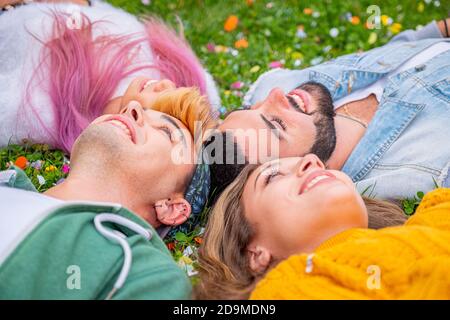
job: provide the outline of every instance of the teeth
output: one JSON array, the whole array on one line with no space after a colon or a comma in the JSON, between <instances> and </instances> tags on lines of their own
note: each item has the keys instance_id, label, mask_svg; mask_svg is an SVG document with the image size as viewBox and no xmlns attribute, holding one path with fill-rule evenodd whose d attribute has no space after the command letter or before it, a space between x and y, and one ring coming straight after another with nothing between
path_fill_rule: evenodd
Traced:
<instances>
[{"instance_id":1,"label":"teeth","mask_svg":"<svg viewBox=\"0 0 450 320\"><path fill-rule=\"evenodd\" d=\"M299 95L293 94L288 95L294 99L294 100L298 105L302 110L304 106L303 100L298 96Z\"/></svg>"},{"instance_id":2,"label":"teeth","mask_svg":"<svg viewBox=\"0 0 450 320\"><path fill-rule=\"evenodd\" d=\"M329 176L323 175L322 176L318 176L316 177L311 181L308 184L303 192L304 193L306 193L310 189L316 184L320 181L325 179L329 178Z\"/></svg>"},{"instance_id":3,"label":"teeth","mask_svg":"<svg viewBox=\"0 0 450 320\"><path fill-rule=\"evenodd\" d=\"M131 140L131 133L127 126L123 123L121 121L115 120L111 120L110 122L123 130L130 138Z\"/></svg>"},{"instance_id":4,"label":"teeth","mask_svg":"<svg viewBox=\"0 0 450 320\"><path fill-rule=\"evenodd\" d=\"M151 85L152 84L158 82L157 80L149 80L144 84L143 89L144 89Z\"/></svg>"}]
</instances>

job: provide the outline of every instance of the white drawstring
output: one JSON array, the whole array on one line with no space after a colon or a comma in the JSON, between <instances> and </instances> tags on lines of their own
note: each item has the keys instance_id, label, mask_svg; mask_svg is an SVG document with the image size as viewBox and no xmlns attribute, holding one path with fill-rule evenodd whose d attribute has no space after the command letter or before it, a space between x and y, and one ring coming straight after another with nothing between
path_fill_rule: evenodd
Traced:
<instances>
[{"instance_id":1,"label":"white drawstring","mask_svg":"<svg viewBox=\"0 0 450 320\"><path fill-rule=\"evenodd\" d=\"M108 239L117 243L122 247L124 254L124 262L120 273L112 289L107 295L106 300L111 299L115 292L121 288L125 282L131 267L132 257L131 249L126 239L127 237L122 233L116 230L108 229L101 224L104 222L109 222L123 226L141 235L148 240L152 239L152 234L151 230L146 229L134 222L123 217L114 214L104 213L102 214L98 214L94 219L94 225L98 232Z\"/></svg>"}]
</instances>

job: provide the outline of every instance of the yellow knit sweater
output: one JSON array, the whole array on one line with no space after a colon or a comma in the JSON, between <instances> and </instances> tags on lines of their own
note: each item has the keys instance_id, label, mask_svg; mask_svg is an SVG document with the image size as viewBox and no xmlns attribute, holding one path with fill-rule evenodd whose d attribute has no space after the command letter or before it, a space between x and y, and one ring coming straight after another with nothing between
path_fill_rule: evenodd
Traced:
<instances>
[{"instance_id":1,"label":"yellow knit sweater","mask_svg":"<svg viewBox=\"0 0 450 320\"><path fill-rule=\"evenodd\" d=\"M416 212L403 226L391 227L378 230L362 229L352 229L339 234L322 244L313 255L296 255L290 257L276 266L259 282L251 295L251 299L450 299L450 188L441 188L428 193L424 198Z\"/></svg>"}]
</instances>

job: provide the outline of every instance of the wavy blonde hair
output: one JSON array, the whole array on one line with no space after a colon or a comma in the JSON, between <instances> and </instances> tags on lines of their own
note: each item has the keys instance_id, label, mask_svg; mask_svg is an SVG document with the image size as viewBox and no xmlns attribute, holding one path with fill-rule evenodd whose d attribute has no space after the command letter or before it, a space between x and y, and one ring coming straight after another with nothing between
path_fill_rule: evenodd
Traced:
<instances>
[{"instance_id":1,"label":"wavy blonde hair","mask_svg":"<svg viewBox=\"0 0 450 320\"><path fill-rule=\"evenodd\" d=\"M199 299L247 299L257 282L268 270L276 265L280 261L272 261L268 269L262 273L254 273L249 266L247 248L255 233L253 228L245 216L244 207L242 203L242 196L245 184L248 178L259 165L247 165L236 179L222 193L212 210L207 224L203 243L199 251L199 268L200 282L194 289L194 298ZM401 209L393 203L380 200L363 197L369 216L369 227L374 229L403 224L406 218Z\"/></svg>"}]
</instances>

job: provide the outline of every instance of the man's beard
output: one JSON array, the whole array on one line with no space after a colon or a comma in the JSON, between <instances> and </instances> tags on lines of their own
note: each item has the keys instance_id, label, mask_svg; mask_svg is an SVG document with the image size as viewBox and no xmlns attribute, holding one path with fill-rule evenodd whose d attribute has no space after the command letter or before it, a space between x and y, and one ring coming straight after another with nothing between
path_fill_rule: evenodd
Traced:
<instances>
[{"instance_id":1,"label":"man's beard","mask_svg":"<svg viewBox=\"0 0 450 320\"><path fill-rule=\"evenodd\" d=\"M308 153L311 153L316 155L324 162L328 161L336 146L336 133L334 121L335 112L331 95L328 89L322 84L315 82L306 82L297 88L307 92L314 98L318 105L316 110L314 123L316 127L316 138L313 145Z\"/></svg>"}]
</instances>

